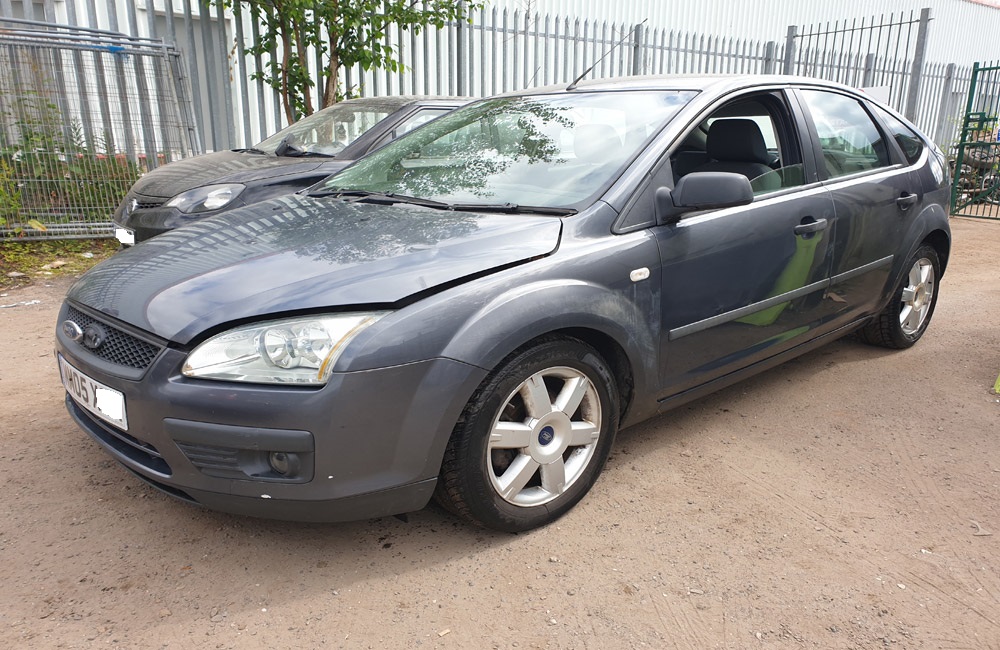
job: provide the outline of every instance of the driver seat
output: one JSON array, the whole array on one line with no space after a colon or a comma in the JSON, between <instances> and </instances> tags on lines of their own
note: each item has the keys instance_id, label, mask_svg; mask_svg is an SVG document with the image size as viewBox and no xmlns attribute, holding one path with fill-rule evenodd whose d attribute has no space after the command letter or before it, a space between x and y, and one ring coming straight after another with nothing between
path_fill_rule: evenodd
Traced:
<instances>
[{"instance_id":1,"label":"driver seat","mask_svg":"<svg viewBox=\"0 0 1000 650\"><path fill-rule=\"evenodd\" d=\"M757 123L750 119L721 119L712 123L707 134L706 147L710 161L691 170L695 172L728 172L741 174L751 180L774 170L769 164L771 157L767 150L763 136Z\"/></svg>"}]
</instances>

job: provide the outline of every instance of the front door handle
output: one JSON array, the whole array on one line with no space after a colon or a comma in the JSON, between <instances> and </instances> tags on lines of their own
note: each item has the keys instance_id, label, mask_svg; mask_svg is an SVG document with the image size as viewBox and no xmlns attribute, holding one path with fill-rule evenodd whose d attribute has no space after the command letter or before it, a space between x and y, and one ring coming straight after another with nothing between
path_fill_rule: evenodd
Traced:
<instances>
[{"instance_id":1,"label":"front door handle","mask_svg":"<svg viewBox=\"0 0 1000 650\"><path fill-rule=\"evenodd\" d=\"M817 220L811 217L805 217L799 225L795 226L794 231L795 235L799 235L807 238L813 233L824 230L828 227L828 223L826 219L821 219Z\"/></svg>"},{"instance_id":2,"label":"front door handle","mask_svg":"<svg viewBox=\"0 0 1000 650\"><path fill-rule=\"evenodd\" d=\"M896 203L899 209L903 211L907 210L917 202L918 198L917 194L903 193L900 197L896 199Z\"/></svg>"}]
</instances>

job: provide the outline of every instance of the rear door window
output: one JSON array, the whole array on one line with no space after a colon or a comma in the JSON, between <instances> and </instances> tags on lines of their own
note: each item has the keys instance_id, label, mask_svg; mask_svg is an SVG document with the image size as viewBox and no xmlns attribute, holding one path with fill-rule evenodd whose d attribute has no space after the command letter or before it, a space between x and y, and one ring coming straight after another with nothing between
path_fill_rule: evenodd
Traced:
<instances>
[{"instance_id":1,"label":"rear door window","mask_svg":"<svg viewBox=\"0 0 1000 650\"><path fill-rule=\"evenodd\" d=\"M828 178L834 178L886 167L890 164L887 147L882 135L875 123L859 101L853 98L833 92L814 90L803 90L801 94L812 116L819 139L823 157L821 168L825 166Z\"/></svg>"}]
</instances>

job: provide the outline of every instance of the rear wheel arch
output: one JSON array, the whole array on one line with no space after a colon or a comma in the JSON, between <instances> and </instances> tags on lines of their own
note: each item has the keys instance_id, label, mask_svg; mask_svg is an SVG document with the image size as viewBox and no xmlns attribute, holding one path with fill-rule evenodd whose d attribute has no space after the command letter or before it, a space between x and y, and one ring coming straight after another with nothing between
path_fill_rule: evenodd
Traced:
<instances>
[{"instance_id":1,"label":"rear wheel arch","mask_svg":"<svg viewBox=\"0 0 1000 650\"><path fill-rule=\"evenodd\" d=\"M865 343L893 349L906 349L915 344L923 335L932 317L938 296L937 283L941 275L942 266L937 251L933 245L924 243L910 255L904 265L905 271L890 295L890 299L883 309L858 330L858 337Z\"/></svg>"},{"instance_id":2,"label":"rear wheel arch","mask_svg":"<svg viewBox=\"0 0 1000 650\"><path fill-rule=\"evenodd\" d=\"M928 245L934 248L937 253L939 259L942 277L948 264L951 242L949 235L944 230L936 229L928 234L921 243L921 245Z\"/></svg>"}]
</instances>

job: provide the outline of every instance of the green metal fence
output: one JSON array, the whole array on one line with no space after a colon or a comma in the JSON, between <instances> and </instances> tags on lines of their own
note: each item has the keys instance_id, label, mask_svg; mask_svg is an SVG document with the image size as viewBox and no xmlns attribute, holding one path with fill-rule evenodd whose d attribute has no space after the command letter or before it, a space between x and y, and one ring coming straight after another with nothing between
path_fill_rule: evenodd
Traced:
<instances>
[{"instance_id":1,"label":"green metal fence","mask_svg":"<svg viewBox=\"0 0 1000 650\"><path fill-rule=\"evenodd\" d=\"M1000 220L1000 131L997 126L1000 113L1000 66L975 63L955 157L955 164L951 203L951 211L953 215Z\"/></svg>"}]
</instances>

